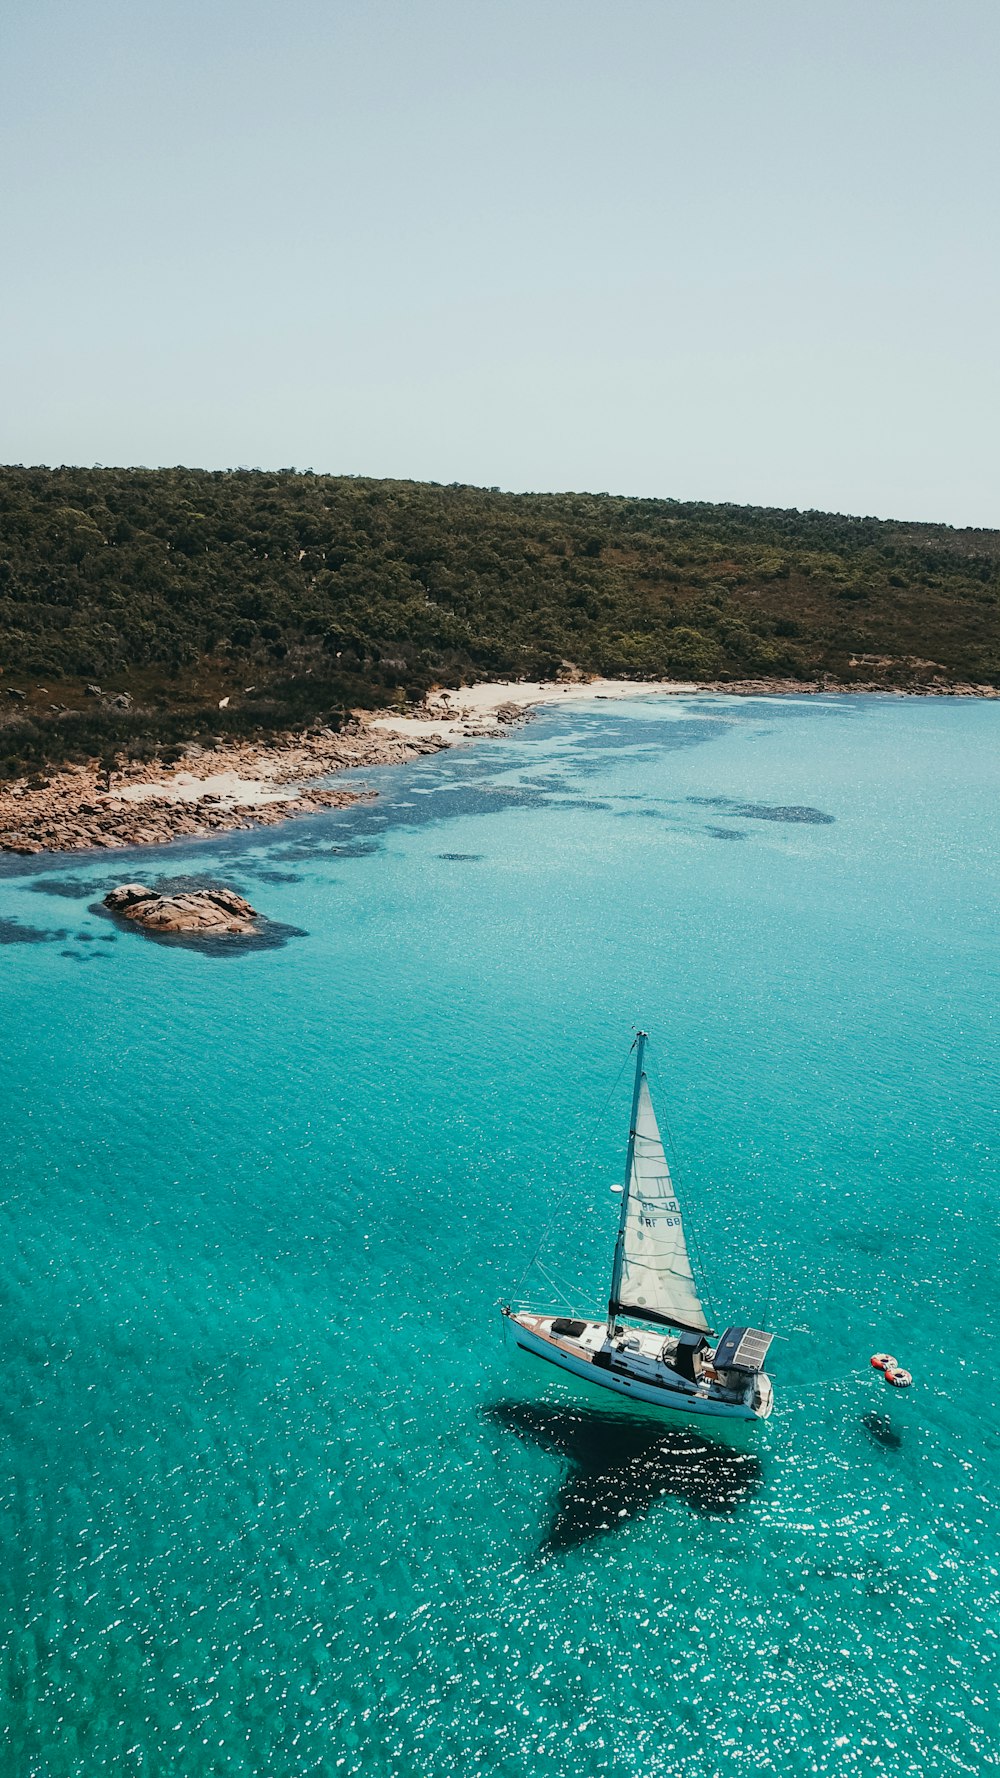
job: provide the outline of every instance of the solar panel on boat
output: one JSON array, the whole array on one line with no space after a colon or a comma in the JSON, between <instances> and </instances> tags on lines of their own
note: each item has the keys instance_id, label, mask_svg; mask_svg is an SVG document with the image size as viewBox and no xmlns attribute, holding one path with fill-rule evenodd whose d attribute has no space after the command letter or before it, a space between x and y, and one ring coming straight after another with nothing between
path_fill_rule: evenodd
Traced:
<instances>
[{"instance_id":1,"label":"solar panel on boat","mask_svg":"<svg viewBox=\"0 0 1000 1778\"><path fill-rule=\"evenodd\" d=\"M756 1328L734 1327L727 1330L720 1341L715 1354L715 1367L720 1370L731 1369L754 1371L761 1369L767 1352L774 1336Z\"/></svg>"}]
</instances>

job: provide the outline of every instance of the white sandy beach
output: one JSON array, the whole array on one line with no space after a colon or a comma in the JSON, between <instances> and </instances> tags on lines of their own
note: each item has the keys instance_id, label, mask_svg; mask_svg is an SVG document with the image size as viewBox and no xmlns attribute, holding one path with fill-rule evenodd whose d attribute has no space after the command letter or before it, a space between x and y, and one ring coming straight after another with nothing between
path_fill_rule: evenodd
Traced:
<instances>
[{"instance_id":1,"label":"white sandy beach","mask_svg":"<svg viewBox=\"0 0 1000 1778\"><path fill-rule=\"evenodd\" d=\"M221 806L256 807L270 803L295 800L298 794L294 786L277 786L266 777L246 778L231 770L199 777L188 771L179 771L162 780L111 787L109 799L140 803L150 801L170 801L178 803L197 803L206 796L219 798Z\"/></svg>"},{"instance_id":2,"label":"white sandy beach","mask_svg":"<svg viewBox=\"0 0 1000 1778\"><path fill-rule=\"evenodd\" d=\"M409 739L432 738L451 744L495 731L514 708L520 712L539 705L568 704L660 694L691 694L700 689L696 684L681 682L636 682L612 678L577 682L490 682L428 694L425 716L406 716L387 713L373 717L358 711L366 730ZM278 760L261 762L258 776L247 777L232 769L200 776L184 769L154 781L114 786L106 795L111 801L191 803L218 796L221 808L256 808L271 803L297 800L301 792L295 785L275 783L272 773L282 768ZM317 765L315 776L325 776L330 768Z\"/></svg>"},{"instance_id":3,"label":"white sandy beach","mask_svg":"<svg viewBox=\"0 0 1000 1778\"><path fill-rule=\"evenodd\" d=\"M700 689L696 683L659 681L638 682L620 679L596 679L576 682L490 682L429 694L427 700L428 718L385 715L373 719L367 726L402 735L434 734L448 740L465 738L469 729L487 727L499 720L498 712L512 705L521 710L541 705L567 704L661 694L669 695L692 694Z\"/></svg>"}]
</instances>

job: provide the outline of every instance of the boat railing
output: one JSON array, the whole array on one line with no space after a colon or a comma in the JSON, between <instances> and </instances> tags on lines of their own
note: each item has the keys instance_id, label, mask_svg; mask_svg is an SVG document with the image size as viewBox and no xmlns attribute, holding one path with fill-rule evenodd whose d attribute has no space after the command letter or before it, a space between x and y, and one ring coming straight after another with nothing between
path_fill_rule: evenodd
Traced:
<instances>
[{"instance_id":1,"label":"boat railing","mask_svg":"<svg viewBox=\"0 0 1000 1778\"><path fill-rule=\"evenodd\" d=\"M509 1299L501 1306L513 1312L529 1312L542 1318L557 1317L564 1317L568 1314L575 1315L575 1311L569 1310L565 1302L540 1303L537 1298L529 1298L515 1299ZM578 1319L595 1321L599 1318L581 1314Z\"/></svg>"}]
</instances>

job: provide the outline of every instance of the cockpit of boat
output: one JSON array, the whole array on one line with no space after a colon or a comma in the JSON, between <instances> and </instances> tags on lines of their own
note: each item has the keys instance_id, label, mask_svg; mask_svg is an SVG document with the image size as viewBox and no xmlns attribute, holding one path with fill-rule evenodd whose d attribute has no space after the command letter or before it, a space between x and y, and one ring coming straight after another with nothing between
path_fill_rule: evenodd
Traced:
<instances>
[{"instance_id":1,"label":"cockpit of boat","mask_svg":"<svg viewBox=\"0 0 1000 1778\"><path fill-rule=\"evenodd\" d=\"M728 1328L714 1350L704 1335L688 1331L666 1337L654 1330L616 1325L609 1341L604 1324L560 1317L551 1320L552 1336L573 1341L602 1369L623 1370L635 1377L652 1379L666 1367L691 1389L708 1386L723 1394L742 1398L752 1378L760 1372L773 1336L747 1327Z\"/></svg>"}]
</instances>

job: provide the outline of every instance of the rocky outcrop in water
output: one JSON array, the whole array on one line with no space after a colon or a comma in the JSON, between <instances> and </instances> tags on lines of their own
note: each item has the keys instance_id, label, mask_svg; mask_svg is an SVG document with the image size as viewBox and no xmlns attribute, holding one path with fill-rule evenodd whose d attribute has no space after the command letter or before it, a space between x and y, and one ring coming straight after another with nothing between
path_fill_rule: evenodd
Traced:
<instances>
[{"instance_id":1,"label":"rocky outcrop in water","mask_svg":"<svg viewBox=\"0 0 1000 1778\"><path fill-rule=\"evenodd\" d=\"M156 934L199 933L209 937L224 934L245 935L256 933L258 914L250 903L233 891L223 887L186 892L173 895L161 895L142 884L128 884L117 887L104 897L104 906Z\"/></svg>"}]
</instances>

